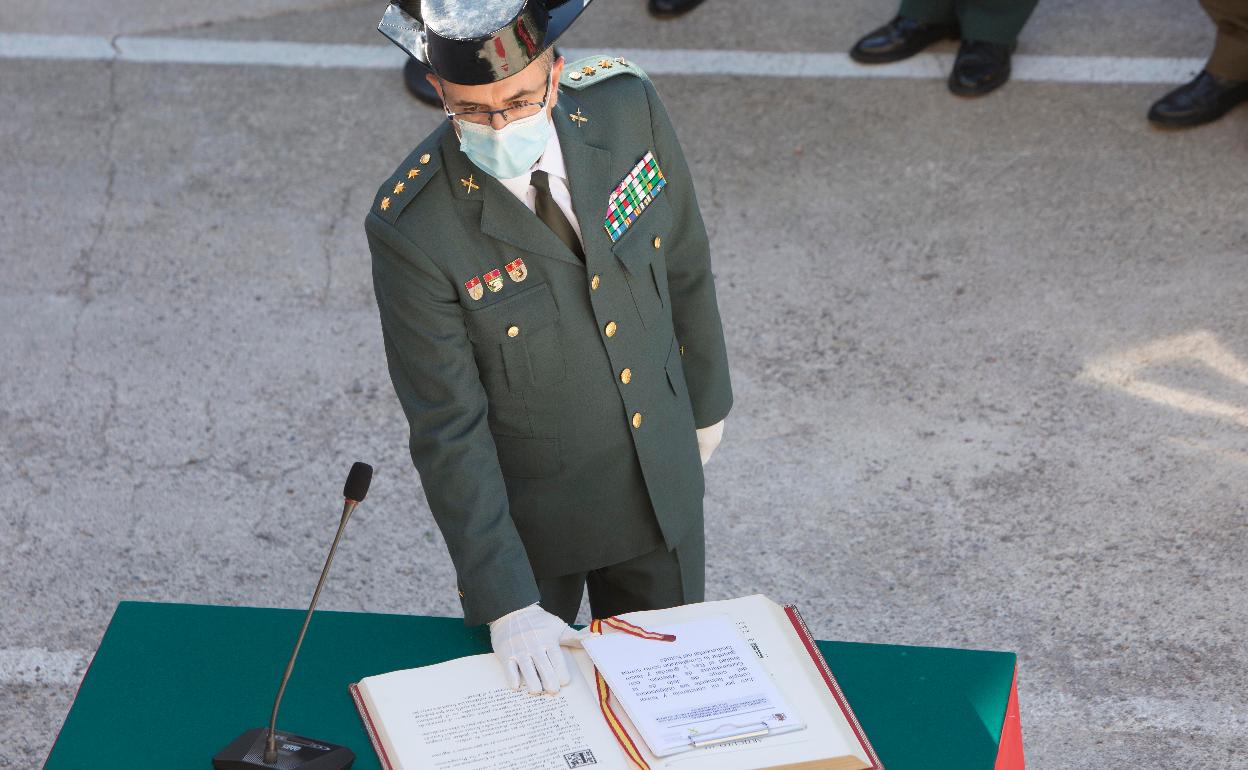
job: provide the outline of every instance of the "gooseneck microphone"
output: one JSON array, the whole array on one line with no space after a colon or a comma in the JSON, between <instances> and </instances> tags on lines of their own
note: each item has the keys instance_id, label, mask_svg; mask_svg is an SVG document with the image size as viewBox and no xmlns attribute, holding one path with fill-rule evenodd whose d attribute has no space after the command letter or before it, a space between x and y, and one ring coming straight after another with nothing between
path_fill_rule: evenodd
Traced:
<instances>
[{"instance_id":1,"label":"gooseneck microphone","mask_svg":"<svg viewBox=\"0 0 1248 770\"><path fill-rule=\"evenodd\" d=\"M246 731L213 758L213 767L219 770L346 770L352 766L355 756L348 748L296 735L277 732L276 725L278 711L302 643L350 515L367 494L374 469L366 463L356 462L352 466L344 486L344 504L340 522L275 698L268 728L256 728Z\"/></svg>"}]
</instances>

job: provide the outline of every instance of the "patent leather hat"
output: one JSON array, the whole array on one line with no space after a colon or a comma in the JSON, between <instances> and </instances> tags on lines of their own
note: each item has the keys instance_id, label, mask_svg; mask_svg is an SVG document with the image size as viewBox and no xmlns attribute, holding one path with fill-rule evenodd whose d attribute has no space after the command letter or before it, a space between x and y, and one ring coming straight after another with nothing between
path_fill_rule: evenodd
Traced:
<instances>
[{"instance_id":1,"label":"patent leather hat","mask_svg":"<svg viewBox=\"0 0 1248 770\"><path fill-rule=\"evenodd\" d=\"M425 64L445 81L464 85L477 85L495 82L515 74L541 55L579 16L592 0L392 0L378 26L378 30L412 57Z\"/></svg>"}]
</instances>

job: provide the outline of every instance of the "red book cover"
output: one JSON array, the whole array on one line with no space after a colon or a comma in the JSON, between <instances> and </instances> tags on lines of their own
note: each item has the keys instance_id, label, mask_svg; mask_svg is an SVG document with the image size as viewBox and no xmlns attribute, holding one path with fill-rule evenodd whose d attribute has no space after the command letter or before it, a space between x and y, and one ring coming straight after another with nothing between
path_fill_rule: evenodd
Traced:
<instances>
[{"instance_id":1,"label":"red book cover","mask_svg":"<svg viewBox=\"0 0 1248 770\"><path fill-rule=\"evenodd\" d=\"M807 651L821 674L826 685L837 702L859 741L867 753L872 770L883 770L883 766L874 750L826 661L819 650L804 620L794 605L786 604L784 610Z\"/></svg>"},{"instance_id":2,"label":"red book cover","mask_svg":"<svg viewBox=\"0 0 1248 770\"><path fill-rule=\"evenodd\" d=\"M393 766L378 735L371 716L359 693L358 684L353 683L349 685L350 693L361 716L362 721L366 731L384 770L394 770Z\"/></svg>"}]
</instances>

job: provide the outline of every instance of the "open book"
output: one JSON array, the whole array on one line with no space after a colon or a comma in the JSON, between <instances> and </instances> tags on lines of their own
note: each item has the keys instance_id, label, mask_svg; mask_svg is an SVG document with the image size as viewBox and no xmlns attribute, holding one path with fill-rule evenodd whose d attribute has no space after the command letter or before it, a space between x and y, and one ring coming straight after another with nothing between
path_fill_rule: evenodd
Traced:
<instances>
[{"instance_id":1,"label":"open book","mask_svg":"<svg viewBox=\"0 0 1248 770\"><path fill-rule=\"evenodd\" d=\"M602 709L593 658L584 649L564 648L573 661L572 682L555 695L532 695L507 688L502 666L491 652L434 665L366 677L349 688L384 770L494 770L501 767L522 770L632 770L639 767L702 770L879 770L883 768L795 607L776 604L760 594L741 598L623 614L619 618L649 631L673 630L689 659L712 657L740 671L760 671L762 679L748 694L754 704L766 703L766 713L751 715L739 723L763 723L752 735L725 742L707 741L677 749L660 728L674 724L670 715L691 706L683 701L677 709L652 708L643 699L658 690L654 683L629 687L629 677L653 655L656 662L676 648L663 648L666 642L618 637L612 629L587 643L600 662L604 681L619 684ZM726 661L726 645L743 650L748 659ZM712 633L726 621L736 633ZM630 653L606 649L635 642ZM639 731L630 714L646 729Z\"/></svg>"}]
</instances>

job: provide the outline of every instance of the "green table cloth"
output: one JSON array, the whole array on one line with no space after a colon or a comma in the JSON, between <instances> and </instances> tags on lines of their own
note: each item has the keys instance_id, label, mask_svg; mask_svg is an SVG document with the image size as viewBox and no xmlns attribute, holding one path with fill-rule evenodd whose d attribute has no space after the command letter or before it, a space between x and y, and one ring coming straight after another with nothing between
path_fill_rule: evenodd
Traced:
<instances>
[{"instance_id":1,"label":"green table cloth","mask_svg":"<svg viewBox=\"0 0 1248 770\"><path fill-rule=\"evenodd\" d=\"M209 770L212 756L247 728L265 726L276 689L305 610L273 609L123 601L118 605L45 766L45 770ZM1004 652L821 641L817 642L887 770L1021 770L1023 766L1015 686L1016 654ZM459 618L318 611L312 621L282 706L278 727L289 732L348 746L357 754L357 770L380 770L346 686L364 677L490 651L486 627L466 627Z\"/></svg>"}]
</instances>

